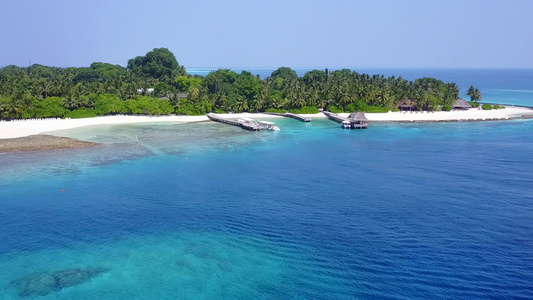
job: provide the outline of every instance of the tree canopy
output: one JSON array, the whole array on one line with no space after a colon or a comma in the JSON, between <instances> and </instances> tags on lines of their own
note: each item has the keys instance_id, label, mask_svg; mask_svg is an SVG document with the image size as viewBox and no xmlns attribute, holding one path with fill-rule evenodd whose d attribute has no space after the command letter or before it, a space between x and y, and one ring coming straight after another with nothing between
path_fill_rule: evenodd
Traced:
<instances>
[{"instance_id":1,"label":"tree canopy","mask_svg":"<svg viewBox=\"0 0 533 300\"><path fill-rule=\"evenodd\" d=\"M281 67L276 70L272 72L270 77L273 79L279 78L286 79L297 79L298 77L297 73L292 69L289 67Z\"/></svg>"},{"instance_id":2,"label":"tree canopy","mask_svg":"<svg viewBox=\"0 0 533 300\"><path fill-rule=\"evenodd\" d=\"M153 79L165 77L170 78L174 75L182 75L186 73L184 67L180 66L173 53L166 48L155 48L144 56L138 56L128 61L127 68L135 74L139 74L144 77Z\"/></svg>"}]
</instances>

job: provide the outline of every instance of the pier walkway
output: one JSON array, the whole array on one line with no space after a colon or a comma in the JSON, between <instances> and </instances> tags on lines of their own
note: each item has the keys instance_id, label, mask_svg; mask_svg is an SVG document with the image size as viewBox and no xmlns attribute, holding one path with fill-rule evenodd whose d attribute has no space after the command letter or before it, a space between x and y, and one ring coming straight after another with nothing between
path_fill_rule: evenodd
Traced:
<instances>
[{"instance_id":1,"label":"pier walkway","mask_svg":"<svg viewBox=\"0 0 533 300\"><path fill-rule=\"evenodd\" d=\"M221 117L217 115L212 113L207 113L207 117L212 121L218 122L226 124L240 127L246 130L255 131L260 131L261 129L258 125L250 122L246 122L227 119Z\"/></svg>"},{"instance_id":2,"label":"pier walkway","mask_svg":"<svg viewBox=\"0 0 533 300\"><path fill-rule=\"evenodd\" d=\"M299 116L295 114L287 112L288 113L282 113L268 112L264 112L264 114L286 117L291 118L304 122L311 122L312 118Z\"/></svg>"},{"instance_id":3,"label":"pier walkway","mask_svg":"<svg viewBox=\"0 0 533 300\"><path fill-rule=\"evenodd\" d=\"M349 119L347 118L342 117L337 115L337 114L327 111L322 111L323 115L324 114L330 119L336 122L341 123L344 121L349 121Z\"/></svg>"}]
</instances>

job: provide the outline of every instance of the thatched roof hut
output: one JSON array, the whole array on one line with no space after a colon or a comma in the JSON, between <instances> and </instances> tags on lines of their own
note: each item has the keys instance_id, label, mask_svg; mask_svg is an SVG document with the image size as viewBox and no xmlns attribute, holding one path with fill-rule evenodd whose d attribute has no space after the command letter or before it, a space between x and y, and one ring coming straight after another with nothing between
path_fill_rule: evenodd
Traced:
<instances>
[{"instance_id":1,"label":"thatched roof hut","mask_svg":"<svg viewBox=\"0 0 533 300\"><path fill-rule=\"evenodd\" d=\"M410 99L401 99L397 106L400 110L400 111L411 110L416 110L416 103L414 100Z\"/></svg>"},{"instance_id":2,"label":"thatched roof hut","mask_svg":"<svg viewBox=\"0 0 533 300\"><path fill-rule=\"evenodd\" d=\"M461 98L460 98L456 100L456 101L452 107L454 109L468 109L472 107L470 103L468 103L465 99Z\"/></svg>"},{"instance_id":3,"label":"thatched roof hut","mask_svg":"<svg viewBox=\"0 0 533 300\"><path fill-rule=\"evenodd\" d=\"M365 122L367 119L364 113L362 112L354 112L350 114L348 118L353 122Z\"/></svg>"}]
</instances>

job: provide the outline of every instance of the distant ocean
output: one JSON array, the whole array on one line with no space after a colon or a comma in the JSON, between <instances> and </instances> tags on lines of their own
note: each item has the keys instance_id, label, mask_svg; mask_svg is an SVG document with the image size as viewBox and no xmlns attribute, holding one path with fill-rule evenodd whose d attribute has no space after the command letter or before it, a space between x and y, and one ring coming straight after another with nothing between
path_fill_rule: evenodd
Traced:
<instances>
[{"instance_id":1,"label":"distant ocean","mask_svg":"<svg viewBox=\"0 0 533 300\"><path fill-rule=\"evenodd\" d=\"M276 119L280 132L250 132L218 123L125 125L79 128L57 134L103 143L99 148L35 153L0 154L0 299L394 299L533 299L533 120L456 123L406 124L371 124L368 130L341 130L336 122L315 119L309 124L290 119ZM471 84L481 89L487 101L533 106L533 71L401 70L402 74L378 72L412 79L426 75L457 82L462 89Z\"/></svg>"}]
</instances>

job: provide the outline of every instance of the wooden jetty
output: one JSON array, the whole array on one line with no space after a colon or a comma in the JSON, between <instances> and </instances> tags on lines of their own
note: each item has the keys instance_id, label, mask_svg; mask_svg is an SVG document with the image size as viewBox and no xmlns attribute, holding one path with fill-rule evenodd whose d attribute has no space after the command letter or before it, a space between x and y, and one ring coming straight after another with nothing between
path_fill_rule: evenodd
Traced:
<instances>
[{"instance_id":1,"label":"wooden jetty","mask_svg":"<svg viewBox=\"0 0 533 300\"><path fill-rule=\"evenodd\" d=\"M207 113L207 117L212 121L218 122L226 124L240 127L246 130L255 131L260 131L261 129L257 124L250 122L239 121L227 119L221 117L217 115L212 113Z\"/></svg>"},{"instance_id":2,"label":"wooden jetty","mask_svg":"<svg viewBox=\"0 0 533 300\"><path fill-rule=\"evenodd\" d=\"M264 114L274 115L279 116L291 118L304 122L311 122L312 119L309 117L305 117L299 116L295 114L287 112L288 113L282 113L268 112L264 112Z\"/></svg>"},{"instance_id":3,"label":"wooden jetty","mask_svg":"<svg viewBox=\"0 0 533 300\"><path fill-rule=\"evenodd\" d=\"M349 117L350 118L345 118L338 115L334 113L326 111L322 111L329 119L341 124L342 129L343 128L356 129L366 129L368 128L368 124L366 122L367 118L364 115L364 113L360 112L351 113Z\"/></svg>"},{"instance_id":4,"label":"wooden jetty","mask_svg":"<svg viewBox=\"0 0 533 300\"><path fill-rule=\"evenodd\" d=\"M348 118L345 118L337 115L337 114L327 111L322 111L323 115L324 114L330 119L336 122L341 123L344 121L349 121Z\"/></svg>"}]
</instances>

